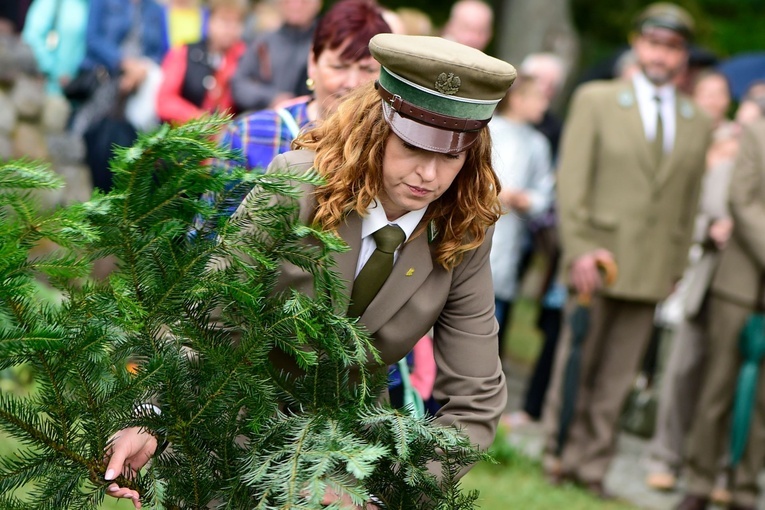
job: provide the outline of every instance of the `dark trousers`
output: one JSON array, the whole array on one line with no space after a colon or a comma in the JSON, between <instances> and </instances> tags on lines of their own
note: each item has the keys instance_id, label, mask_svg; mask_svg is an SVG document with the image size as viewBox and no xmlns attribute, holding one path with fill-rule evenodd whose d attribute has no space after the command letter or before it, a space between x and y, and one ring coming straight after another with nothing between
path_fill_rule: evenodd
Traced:
<instances>
[{"instance_id":1,"label":"dark trousers","mask_svg":"<svg viewBox=\"0 0 765 510\"><path fill-rule=\"evenodd\" d=\"M543 335L544 343L527 388L523 409L532 419L537 420L541 418L544 400L549 385L562 322L563 310L558 308L550 308L542 307L540 311L538 325Z\"/></svg>"},{"instance_id":2,"label":"dark trousers","mask_svg":"<svg viewBox=\"0 0 765 510\"><path fill-rule=\"evenodd\" d=\"M498 351L500 359L504 359L504 347L505 333L509 330L512 317L513 305L513 301L506 301L495 298L495 316L498 322L499 327L498 334Z\"/></svg>"}]
</instances>

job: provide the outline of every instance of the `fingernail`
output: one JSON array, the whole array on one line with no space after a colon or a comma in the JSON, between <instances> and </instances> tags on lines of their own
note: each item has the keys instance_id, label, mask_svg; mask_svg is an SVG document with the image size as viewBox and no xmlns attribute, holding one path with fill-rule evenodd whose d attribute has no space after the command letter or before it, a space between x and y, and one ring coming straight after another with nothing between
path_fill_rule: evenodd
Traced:
<instances>
[{"instance_id":1,"label":"fingernail","mask_svg":"<svg viewBox=\"0 0 765 510\"><path fill-rule=\"evenodd\" d=\"M111 492L115 492L118 491L119 487L115 486L112 486L107 489Z\"/></svg>"},{"instance_id":2,"label":"fingernail","mask_svg":"<svg viewBox=\"0 0 765 510\"><path fill-rule=\"evenodd\" d=\"M104 477L105 480L109 480L114 479L114 470L112 469L108 469L105 474Z\"/></svg>"}]
</instances>

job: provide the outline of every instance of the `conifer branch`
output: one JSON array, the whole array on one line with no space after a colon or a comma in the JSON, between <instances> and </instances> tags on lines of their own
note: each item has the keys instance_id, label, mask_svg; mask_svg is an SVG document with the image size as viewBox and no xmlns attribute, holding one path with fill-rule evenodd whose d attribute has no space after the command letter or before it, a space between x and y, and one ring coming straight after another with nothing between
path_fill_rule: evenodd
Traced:
<instances>
[{"instance_id":1,"label":"conifer branch","mask_svg":"<svg viewBox=\"0 0 765 510\"><path fill-rule=\"evenodd\" d=\"M0 368L28 364L38 382L33 397L0 397L0 427L29 447L0 462L0 488L12 490L28 482L39 482L32 494L39 508L92 509L104 496L104 452L114 431L133 426L166 434L173 445L132 480L120 475L115 483L140 491L145 503L171 509L203 508L215 499L232 508L318 509L323 492L328 486L360 503L373 492L394 508L473 509L474 495L460 493L456 479L457 470L481 458L457 432L376 404L376 398L387 382L381 359L368 335L342 313L347 306L333 255L349 248L336 234L297 224L295 205L301 191L322 183L317 173L258 176L237 168L229 172L211 171L208 161L236 156L215 145L214 135L225 120L215 117L141 136L133 147L118 150L112 165L115 189L107 195L95 194L91 200L52 212L40 211L30 190L58 187L62 181L38 165L23 162L0 167L0 350ZM277 294L278 270L287 261L314 277L314 298L292 291ZM225 201L249 188L248 207L244 214L223 222L214 203L197 198L215 193ZM108 254L119 259L118 268L104 282L72 281L88 273L91 261ZM35 274L44 274L64 294L60 306L40 304L36 298ZM28 250L40 239L49 239L62 247L55 255L28 260ZM303 370L291 374L272 364L270 356L275 349ZM13 493L0 495L0 508L23 508ZM151 399L162 409L161 415L133 411ZM443 464L442 482L426 470L432 461ZM277 410L277 399L290 410L284 414ZM138 363L134 373L127 372L127 362ZM223 260L220 271L210 268Z\"/></svg>"}]
</instances>

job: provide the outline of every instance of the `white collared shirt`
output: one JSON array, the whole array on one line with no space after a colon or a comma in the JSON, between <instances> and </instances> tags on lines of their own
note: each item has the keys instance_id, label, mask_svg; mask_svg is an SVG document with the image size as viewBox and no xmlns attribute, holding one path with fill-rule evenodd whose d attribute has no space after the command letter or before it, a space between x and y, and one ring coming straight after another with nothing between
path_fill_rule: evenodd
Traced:
<instances>
[{"instance_id":1,"label":"white collared shirt","mask_svg":"<svg viewBox=\"0 0 765 510\"><path fill-rule=\"evenodd\" d=\"M665 154L671 153L674 144L676 129L676 93L674 85L668 84L657 87L648 80L642 72L637 72L633 79L637 102L643 124L646 140L651 141L655 139L657 127L657 103L654 98L658 96L661 100L661 113L664 141L663 145Z\"/></svg>"},{"instance_id":2,"label":"white collared shirt","mask_svg":"<svg viewBox=\"0 0 765 510\"><path fill-rule=\"evenodd\" d=\"M406 236L405 241L411 236L424 215L427 208L411 211L403 215L394 222L388 221L386 214L382 206L376 200L372 202L367 210L367 215L363 217L361 230L362 240L358 261L354 277L357 276L376 248L376 244L372 235L376 231L388 225L397 225L403 230ZM401 247L394 252L394 264L398 257Z\"/></svg>"}]
</instances>

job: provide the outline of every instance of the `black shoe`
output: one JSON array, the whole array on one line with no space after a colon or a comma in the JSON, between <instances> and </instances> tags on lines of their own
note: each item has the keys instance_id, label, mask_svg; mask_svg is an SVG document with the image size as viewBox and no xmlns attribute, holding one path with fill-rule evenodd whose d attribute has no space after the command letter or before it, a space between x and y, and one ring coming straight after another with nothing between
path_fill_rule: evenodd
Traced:
<instances>
[{"instance_id":1,"label":"black shoe","mask_svg":"<svg viewBox=\"0 0 765 510\"><path fill-rule=\"evenodd\" d=\"M602 481L598 480L590 481L578 480L576 484L584 489L597 498L604 501L613 500L614 496L606 490L604 485Z\"/></svg>"}]
</instances>

